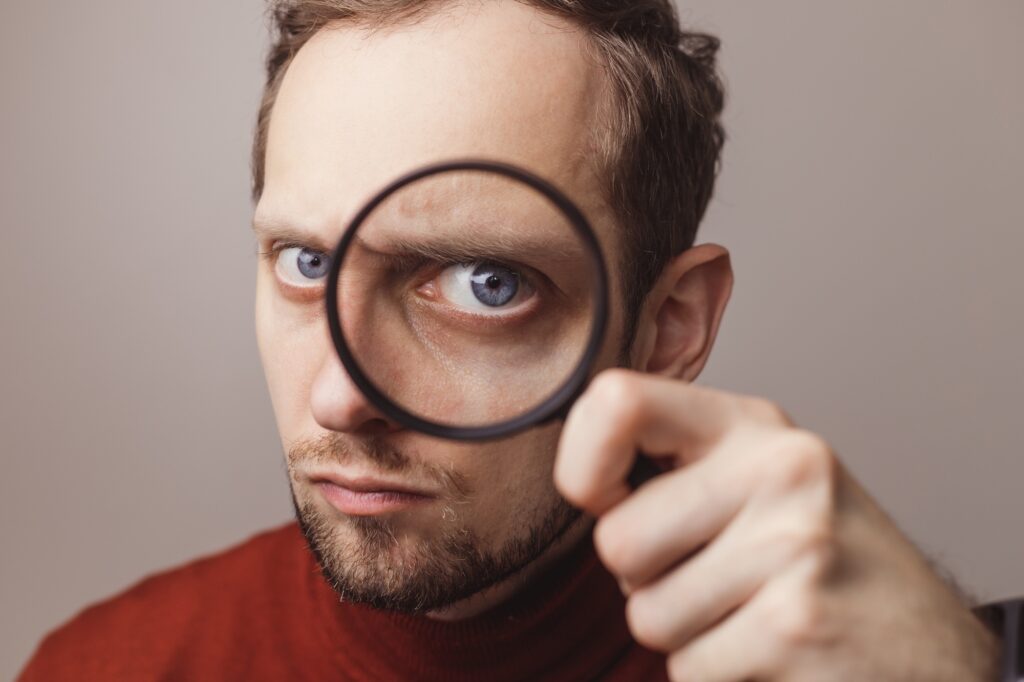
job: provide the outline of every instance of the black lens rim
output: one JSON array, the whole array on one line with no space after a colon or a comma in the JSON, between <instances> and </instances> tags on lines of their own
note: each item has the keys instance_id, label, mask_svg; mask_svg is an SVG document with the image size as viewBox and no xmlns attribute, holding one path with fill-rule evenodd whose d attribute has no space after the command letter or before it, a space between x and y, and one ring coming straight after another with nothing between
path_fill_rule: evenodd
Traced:
<instances>
[{"instance_id":1,"label":"black lens rim","mask_svg":"<svg viewBox=\"0 0 1024 682\"><path fill-rule=\"evenodd\" d=\"M609 287L607 266L595 233L580 209L552 183L526 169L506 162L480 158L465 158L432 163L407 172L378 191L351 220L334 251L326 281L325 301L329 329L338 356L353 382L374 406L388 418L408 428L440 438L465 441L489 440L508 436L564 416L573 402L583 390L603 344L609 316ZM341 264L360 226L379 204L396 190L431 175L454 171L474 171L493 172L524 183L545 196L567 219L593 257L595 266L593 270L594 314L590 337L579 362L565 382L538 405L524 413L508 420L480 426L457 426L427 419L400 406L385 395L363 371L346 341L342 330L337 297Z\"/></svg>"}]
</instances>

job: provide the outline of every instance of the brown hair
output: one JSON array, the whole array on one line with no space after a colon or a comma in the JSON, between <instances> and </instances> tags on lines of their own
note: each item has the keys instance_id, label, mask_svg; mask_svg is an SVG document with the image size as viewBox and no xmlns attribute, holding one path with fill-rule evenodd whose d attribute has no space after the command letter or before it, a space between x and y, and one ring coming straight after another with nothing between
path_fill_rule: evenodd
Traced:
<instances>
[{"instance_id":1,"label":"brown hair","mask_svg":"<svg viewBox=\"0 0 1024 682\"><path fill-rule=\"evenodd\" d=\"M698 226L711 197L725 135L720 120L725 95L714 64L720 41L712 35L681 30L672 0L518 0L575 24L585 29L611 83L612 99L604 108L597 134L597 170L604 183L605 196L624 234L621 262L624 273L628 341L632 336L639 308L650 287L670 258L693 245ZM272 106L287 67L304 43L326 23L346 20L378 26L411 18L447 0L271 0L273 41L266 60L266 80L255 133L252 161L254 199L258 199L263 189L266 140Z\"/></svg>"}]
</instances>

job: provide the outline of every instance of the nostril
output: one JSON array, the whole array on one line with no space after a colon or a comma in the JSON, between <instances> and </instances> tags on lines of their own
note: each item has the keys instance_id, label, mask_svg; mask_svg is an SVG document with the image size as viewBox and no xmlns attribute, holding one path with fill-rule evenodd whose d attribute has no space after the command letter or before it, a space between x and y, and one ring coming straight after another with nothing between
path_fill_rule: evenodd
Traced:
<instances>
[{"instance_id":1,"label":"nostril","mask_svg":"<svg viewBox=\"0 0 1024 682\"><path fill-rule=\"evenodd\" d=\"M372 418L365 421L360 427L358 431L366 435L381 435L396 429L398 425L394 425L387 421L381 418Z\"/></svg>"}]
</instances>

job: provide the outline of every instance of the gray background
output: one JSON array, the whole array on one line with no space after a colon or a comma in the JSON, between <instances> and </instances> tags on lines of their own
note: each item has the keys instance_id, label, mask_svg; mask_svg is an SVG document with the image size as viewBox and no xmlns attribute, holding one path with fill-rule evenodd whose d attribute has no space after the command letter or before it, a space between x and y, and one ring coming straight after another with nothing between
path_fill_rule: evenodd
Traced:
<instances>
[{"instance_id":1,"label":"gray background","mask_svg":"<svg viewBox=\"0 0 1024 682\"><path fill-rule=\"evenodd\" d=\"M280 451L255 346L252 317L255 247L249 231L248 154L266 37L261 5L255 1L5 2L0 14L0 219L4 243L0 279L0 431L4 448L0 492L0 679L15 674L42 634L80 609L154 571L231 544L292 514ZM702 383L773 397L805 426L821 433L908 533L982 599L1024 594L1024 550L1016 540L1024 503L1019 425L1024 393L1022 277L1024 148L1024 4L1005 1L736 2L703 0L684 5L683 19L723 37L722 61L730 91L725 169L700 241L718 241L733 251L737 286Z\"/></svg>"}]
</instances>

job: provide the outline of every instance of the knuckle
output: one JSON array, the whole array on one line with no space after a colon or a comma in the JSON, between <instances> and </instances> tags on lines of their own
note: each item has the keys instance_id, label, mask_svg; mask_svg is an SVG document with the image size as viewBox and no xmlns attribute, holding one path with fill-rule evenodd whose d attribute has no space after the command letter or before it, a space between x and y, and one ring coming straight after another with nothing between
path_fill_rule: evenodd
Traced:
<instances>
[{"instance_id":1,"label":"knuckle","mask_svg":"<svg viewBox=\"0 0 1024 682\"><path fill-rule=\"evenodd\" d=\"M555 487L565 500L579 509L590 510L600 502L602 487L597 477L597 473L589 469L582 467L558 479Z\"/></svg>"},{"instance_id":2,"label":"knuckle","mask_svg":"<svg viewBox=\"0 0 1024 682\"><path fill-rule=\"evenodd\" d=\"M613 516L607 514L596 521L593 533L595 549L605 565L611 572L629 579L635 551L632 546L632 534L621 531L621 526Z\"/></svg>"},{"instance_id":3,"label":"knuckle","mask_svg":"<svg viewBox=\"0 0 1024 682\"><path fill-rule=\"evenodd\" d=\"M776 600L771 609L768 621L771 631L782 647L789 649L803 647L818 640L825 627L825 611L823 601L813 589L801 588L791 592L788 598Z\"/></svg>"},{"instance_id":4,"label":"knuckle","mask_svg":"<svg viewBox=\"0 0 1024 682\"><path fill-rule=\"evenodd\" d=\"M561 456L555 459L553 478L556 489L568 502L578 506L586 496L586 484L582 476L576 474L576 470L566 458Z\"/></svg>"},{"instance_id":5,"label":"knuckle","mask_svg":"<svg viewBox=\"0 0 1024 682\"><path fill-rule=\"evenodd\" d=\"M642 391L637 377L627 370L616 368L606 370L595 377L590 388L591 403L613 408L615 413L619 418L631 421L635 418L641 409L642 397Z\"/></svg>"},{"instance_id":6,"label":"knuckle","mask_svg":"<svg viewBox=\"0 0 1024 682\"><path fill-rule=\"evenodd\" d=\"M832 573L838 561L838 548L831 530L805 543L799 554L800 561L804 563L807 571L808 579L815 585L821 585Z\"/></svg>"},{"instance_id":7,"label":"knuckle","mask_svg":"<svg viewBox=\"0 0 1024 682\"><path fill-rule=\"evenodd\" d=\"M581 509L588 509L598 499L600 488L596 472L586 466L574 466L564 465L560 469L556 462L554 477L554 484L557 491L569 504Z\"/></svg>"},{"instance_id":8,"label":"knuckle","mask_svg":"<svg viewBox=\"0 0 1024 682\"><path fill-rule=\"evenodd\" d=\"M659 623L657 605L651 603L650 595L642 589L633 592L627 600L625 611L627 625L635 640L642 645L652 650L663 651L667 650L667 640L665 632Z\"/></svg>"},{"instance_id":9,"label":"knuckle","mask_svg":"<svg viewBox=\"0 0 1024 682\"><path fill-rule=\"evenodd\" d=\"M766 398L759 396L745 396L742 402L742 408L747 417L757 421L772 425L784 424L788 425L792 424L792 420L779 404Z\"/></svg>"},{"instance_id":10,"label":"knuckle","mask_svg":"<svg viewBox=\"0 0 1024 682\"><path fill-rule=\"evenodd\" d=\"M821 583L835 564L838 550L834 531L830 519L816 519L802 522L796 530L790 532L786 542L788 546L787 557L788 562L794 565L799 564L812 584L817 585Z\"/></svg>"},{"instance_id":11,"label":"knuckle","mask_svg":"<svg viewBox=\"0 0 1024 682\"><path fill-rule=\"evenodd\" d=\"M668 677L673 682L687 682L702 679L703 675L701 674L699 665L690 649L684 648L669 655L666 662Z\"/></svg>"},{"instance_id":12,"label":"knuckle","mask_svg":"<svg viewBox=\"0 0 1024 682\"><path fill-rule=\"evenodd\" d=\"M812 482L831 484L837 475L837 463L827 443L819 435L804 429L788 429L777 438L772 450L772 466L777 482L785 487L799 487Z\"/></svg>"},{"instance_id":13,"label":"knuckle","mask_svg":"<svg viewBox=\"0 0 1024 682\"><path fill-rule=\"evenodd\" d=\"M771 544L784 552L784 559L788 564L801 566L809 569L808 576L818 583L824 580L837 562L839 551L838 539L834 514L830 512L823 513L809 512L791 523L788 529L772 537Z\"/></svg>"},{"instance_id":14,"label":"knuckle","mask_svg":"<svg viewBox=\"0 0 1024 682\"><path fill-rule=\"evenodd\" d=\"M576 507L584 507L590 496L589 490L587 486L579 477L564 475L560 476L556 474L555 479L556 488L560 495L568 502Z\"/></svg>"}]
</instances>

